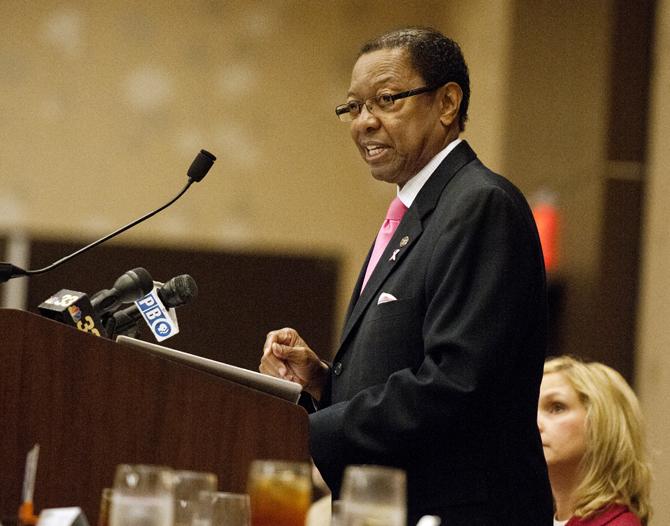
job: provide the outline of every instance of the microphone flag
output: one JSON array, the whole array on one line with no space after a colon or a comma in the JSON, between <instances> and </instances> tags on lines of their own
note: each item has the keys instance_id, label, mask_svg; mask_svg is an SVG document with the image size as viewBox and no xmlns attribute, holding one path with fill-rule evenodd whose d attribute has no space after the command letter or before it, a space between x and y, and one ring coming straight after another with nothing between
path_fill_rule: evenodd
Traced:
<instances>
[{"instance_id":1,"label":"microphone flag","mask_svg":"<svg viewBox=\"0 0 670 526\"><path fill-rule=\"evenodd\" d=\"M158 289L155 285L153 290L146 295L135 302L140 313L158 342L165 340L179 333L179 328L176 320L176 316L173 309L168 310L159 298Z\"/></svg>"},{"instance_id":2,"label":"microphone flag","mask_svg":"<svg viewBox=\"0 0 670 526\"><path fill-rule=\"evenodd\" d=\"M81 331L98 336L107 336L99 317L92 305L90 299L87 294L80 292L67 289L63 289L53 295L38 306L40 313L47 317L61 322L74 327Z\"/></svg>"}]
</instances>

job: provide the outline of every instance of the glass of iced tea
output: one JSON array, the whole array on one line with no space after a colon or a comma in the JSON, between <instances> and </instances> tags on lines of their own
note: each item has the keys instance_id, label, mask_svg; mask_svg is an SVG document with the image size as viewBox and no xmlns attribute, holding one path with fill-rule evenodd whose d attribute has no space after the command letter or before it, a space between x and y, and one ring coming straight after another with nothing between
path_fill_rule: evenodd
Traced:
<instances>
[{"instance_id":1,"label":"glass of iced tea","mask_svg":"<svg viewBox=\"0 0 670 526\"><path fill-rule=\"evenodd\" d=\"M248 479L247 492L250 497L252 526L304 526L308 509L311 503L312 484L311 479L311 469L309 463L295 462L276 460L256 460L251 463Z\"/></svg>"}]
</instances>

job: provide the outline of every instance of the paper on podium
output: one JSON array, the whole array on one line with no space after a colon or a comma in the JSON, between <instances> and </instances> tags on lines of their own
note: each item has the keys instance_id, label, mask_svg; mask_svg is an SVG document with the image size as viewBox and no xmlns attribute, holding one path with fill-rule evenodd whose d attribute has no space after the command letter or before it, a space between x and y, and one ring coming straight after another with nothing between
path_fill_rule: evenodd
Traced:
<instances>
[{"instance_id":1,"label":"paper on podium","mask_svg":"<svg viewBox=\"0 0 670 526\"><path fill-rule=\"evenodd\" d=\"M141 340L120 335L115 339L119 343L141 348L155 354L193 367L216 375L234 382L272 395L284 399L293 403L297 403L302 389L300 384L221 362Z\"/></svg>"}]
</instances>

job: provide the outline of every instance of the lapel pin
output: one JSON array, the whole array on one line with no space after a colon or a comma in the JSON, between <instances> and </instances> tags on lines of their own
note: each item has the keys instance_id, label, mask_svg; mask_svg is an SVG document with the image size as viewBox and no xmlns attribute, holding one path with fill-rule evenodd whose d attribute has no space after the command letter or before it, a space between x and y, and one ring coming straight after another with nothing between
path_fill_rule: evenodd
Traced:
<instances>
[{"instance_id":1,"label":"lapel pin","mask_svg":"<svg viewBox=\"0 0 670 526\"><path fill-rule=\"evenodd\" d=\"M389 257L389 261L396 261L396 257L400 250L401 249L395 249L390 258Z\"/></svg>"},{"instance_id":2,"label":"lapel pin","mask_svg":"<svg viewBox=\"0 0 670 526\"><path fill-rule=\"evenodd\" d=\"M402 247L406 246L407 245L409 241L409 237L408 236L404 236L400 241L399 246Z\"/></svg>"}]
</instances>

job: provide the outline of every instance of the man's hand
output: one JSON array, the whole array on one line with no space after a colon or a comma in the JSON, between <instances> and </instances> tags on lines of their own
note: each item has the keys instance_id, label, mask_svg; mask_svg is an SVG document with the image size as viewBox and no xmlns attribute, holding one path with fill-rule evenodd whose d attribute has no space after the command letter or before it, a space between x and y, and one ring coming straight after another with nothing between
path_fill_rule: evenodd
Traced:
<instances>
[{"instance_id":1,"label":"man's hand","mask_svg":"<svg viewBox=\"0 0 670 526\"><path fill-rule=\"evenodd\" d=\"M328 366L322 362L295 330L290 328L284 328L279 330L268 332L263 349L263 354L259 368L261 373L296 382L301 384L304 391L308 392L314 399L320 400L328 375Z\"/></svg>"}]
</instances>

